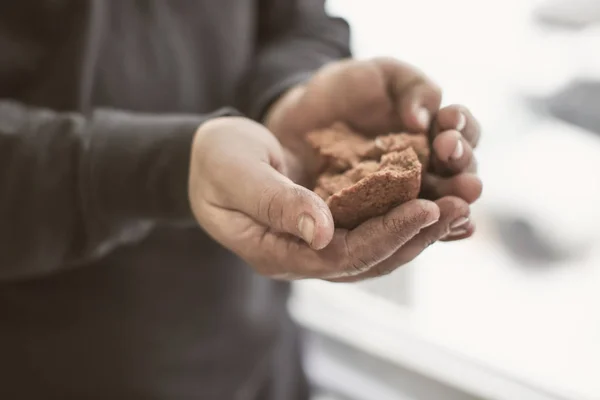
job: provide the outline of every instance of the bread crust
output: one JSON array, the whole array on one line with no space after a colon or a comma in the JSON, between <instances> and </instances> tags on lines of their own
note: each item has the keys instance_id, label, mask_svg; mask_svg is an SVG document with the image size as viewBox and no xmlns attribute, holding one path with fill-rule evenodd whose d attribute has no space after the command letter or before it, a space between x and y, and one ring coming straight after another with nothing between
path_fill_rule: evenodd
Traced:
<instances>
[{"instance_id":1,"label":"bread crust","mask_svg":"<svg viewBox=\"0 0 600 400\"><path fill-rule=\"evenodd\" d=\"M401 133L391 134L370 138L361 135L342 124L338 123L330 128L312 132L307 135L307 140L320 156L321 172L314 191L326 201L331 211L337 228L352 229L369 219L384 214L396 206L417 198L420 193L423 167L429 163L430 151L426 135Z\"/></svg>"}]
</instances>

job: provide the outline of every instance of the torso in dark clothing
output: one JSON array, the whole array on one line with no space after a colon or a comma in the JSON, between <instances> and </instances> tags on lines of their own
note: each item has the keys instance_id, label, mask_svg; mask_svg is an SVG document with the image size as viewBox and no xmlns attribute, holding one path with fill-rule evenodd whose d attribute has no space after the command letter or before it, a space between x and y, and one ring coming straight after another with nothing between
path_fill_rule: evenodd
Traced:
<instances>
[{"instance_id":1,"label":"torso in dark clothing","mask_svg":"<svg viewBox=\"0 0 600 400\"><path fill-rule=\"evenodd\" d=\"M0 285L0 399L240 399L304 400L306 394L299 366L296 333L284 309L289 286L259 277L236 257L212 241L197 227L159 226L138 243L123 246L98 261L59 274ZM234 102L234 86L252 58L256 27L256 7L251 0L80 1L72 0L40 1L3 2L0 11L12 20L11 34L24 33L19 37L3 36L0 28L0 96L58 110L76 110L81 104L139 111L205 113ZM100 26L100 34L89 35L89 24ZM10 47L17 41L28 49Z\"/></svg>"}]
</instances>

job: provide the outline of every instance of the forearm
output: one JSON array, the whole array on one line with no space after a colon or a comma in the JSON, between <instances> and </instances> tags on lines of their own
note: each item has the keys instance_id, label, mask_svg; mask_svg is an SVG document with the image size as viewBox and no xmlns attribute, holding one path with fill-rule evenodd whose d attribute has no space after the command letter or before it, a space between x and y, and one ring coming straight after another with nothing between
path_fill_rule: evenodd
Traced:
<instances>
[{"instance_id":1,"label":"forearm","mask_svg":"<svg viewBox=\"0 0 600 400\"><path fill-rule=\"evenodd\" d=\"M154 116L113 111L96 111L89 119L77 114L57 113L12 102L0 102L0 186L3 192L0 198L0 279L16 279L55 271L107 251L121 244L137 239L157 220L174 221L191 219L187 193L187 185L191 144L196 128L211 116Z\"/></svg>"}]
</instances>

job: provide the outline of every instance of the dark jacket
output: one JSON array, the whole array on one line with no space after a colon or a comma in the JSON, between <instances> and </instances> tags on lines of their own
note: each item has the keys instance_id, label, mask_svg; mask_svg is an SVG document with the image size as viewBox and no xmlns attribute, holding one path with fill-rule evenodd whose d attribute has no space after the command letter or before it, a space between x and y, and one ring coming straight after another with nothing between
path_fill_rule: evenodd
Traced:
<instances>
[{"instance_id":1,"label":"dark jacket","mask_svg":"<svg viewBox=\"0 0 600 400\"><path fill-rule=\"evenodd\" d=\"M287 88L306 79L315 69L332 60L349 56L347 23L325 16L323 0L9 0L0 2L0 320L0 399L255 399L288 400L306 398L298 361L297 334L284 309L289 286L259 277L241 261L208 238L192 221L186 190L191 137L199 124L214 116L241 113L258 120L270 103Z\"/></svg>"}]
</instances>

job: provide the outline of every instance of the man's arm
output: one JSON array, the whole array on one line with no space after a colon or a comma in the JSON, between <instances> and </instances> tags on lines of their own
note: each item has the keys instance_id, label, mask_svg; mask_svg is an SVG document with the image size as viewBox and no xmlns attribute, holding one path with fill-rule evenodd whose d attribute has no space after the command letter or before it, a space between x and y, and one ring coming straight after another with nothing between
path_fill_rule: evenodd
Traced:
<instances>
[{"instance_id":1,"label":"man's arm","mask_svg":"<svg viewBox=\"0 0 600 400\"><path fill-rule=\"evenodd\" d=\"M45 109L32 108L12 101L0 101L0 271L0 279L16 279L50 273L106 252L118 245L140 239L155 221L192 220L187 191L190 155L193 137L200 124L218 114L203 116L156 116L97 110L89 119L77 114L55 113ZM224 110L217 115L227 115L229 110Z\"/></svg>"},{"instance_id":2,"label":"man's arm","mask_svg":"<svg viewBox=\"0 0 600 400\"><path fill-rule=\"evenodd\" d=\"M328 62L351 56L349 43L350 35L348 24L344 20L328 16L325 10L325 0L259 0L258 45L255 61L239 88L239 101L238 108L247 115L256 120L262 120L269 106L286 90L307 80L315 71Z\"/></svg>"}]
</instances>

